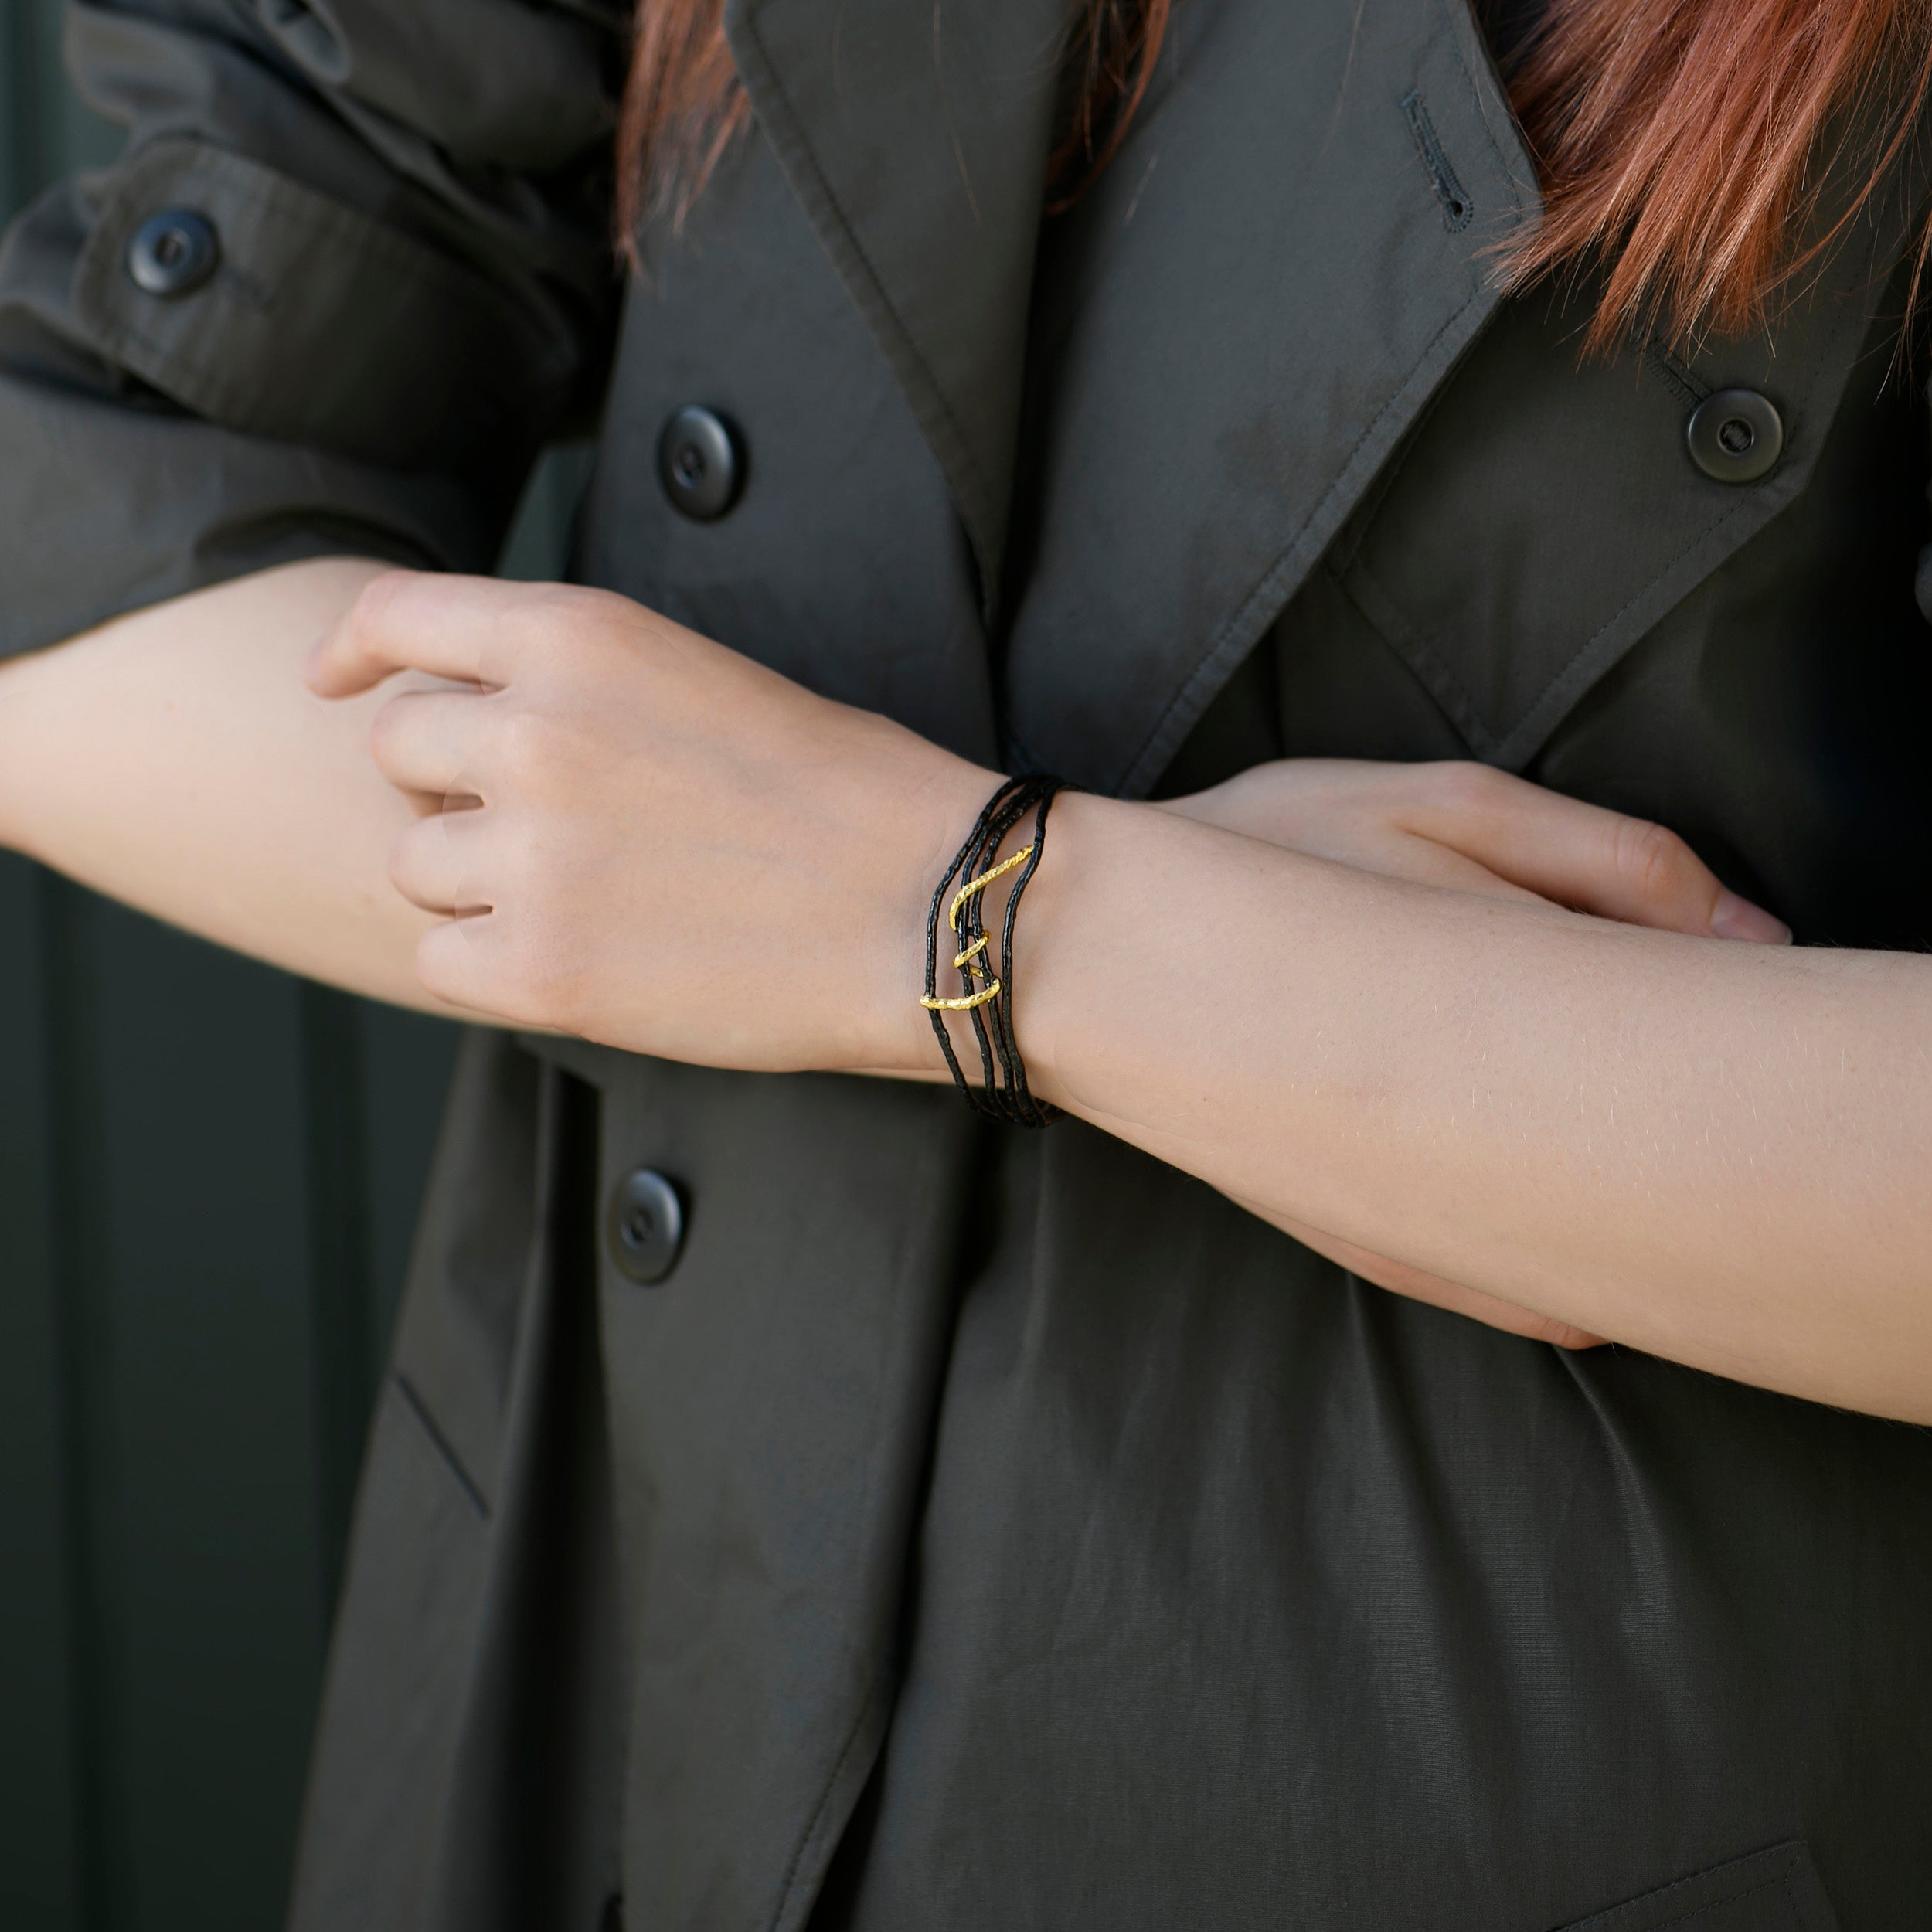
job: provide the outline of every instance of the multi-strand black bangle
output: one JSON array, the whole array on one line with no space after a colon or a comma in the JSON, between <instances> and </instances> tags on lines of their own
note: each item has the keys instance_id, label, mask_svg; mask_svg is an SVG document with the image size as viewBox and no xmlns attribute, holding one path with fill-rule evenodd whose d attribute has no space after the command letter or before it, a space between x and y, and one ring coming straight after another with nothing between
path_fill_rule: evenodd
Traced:
<instances>
[{"instance_id":1,"label":"multi-strand black bangle","mask_svg":"<svg viewBox=\"0 0 1932 1932\"><path fill-rule=\"evenodd\" d=\"M1033 1097L1029 1087L1012 1023L1012 940L1020 900L1041 860L1048 812L1064 781L1041 775L1008 780L993 795L933 896L927 928L924 995L921 998L955 1082L977 1111L989 1117L1029 1127L1045 1127L1058 1117L1058 1111ZM976 1036L984 1076L984 1087L975 1087L965 1077L954 1049L944 1015L954 1011L968 1014ZM997 879L1018 872L1007 900L996 955L982 919L985 889ZM954 998L938 992L942 923L959 947L951 964L961 976L961 992ZM1030 810L1035 815L1031 842L1002 862L999 849Z\"/></svg>"}]
</instances>

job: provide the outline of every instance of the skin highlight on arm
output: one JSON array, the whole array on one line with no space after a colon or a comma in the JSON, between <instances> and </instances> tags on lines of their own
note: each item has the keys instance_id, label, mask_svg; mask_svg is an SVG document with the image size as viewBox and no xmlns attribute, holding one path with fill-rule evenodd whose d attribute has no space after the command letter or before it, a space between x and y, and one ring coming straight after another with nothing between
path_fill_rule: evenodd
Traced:
<instances>
[{"instance_id":1,"label":"skin highlight on arm","mask_svg":"<svg viewBox=\"0 0 1932 1932\"><path fill-rule=\"evenodd\" d=\"M385 565L345 558L290 565L134 613L60 645L0 665L0 841L114 898L219 944L356 992L434 1012L453 1011L424 990L414 970L414 951L433 920L397 895L387 877L389 849L421 808L384 782L369 759L368 732L381 697L341 706L320 701L303 685L301 668L308 651Z\"/></svg>"},{"instance_id":2,"label":"skin highlight on arm","mask_svg":"<svg viewBox=\"0 0 1932 1932\"><path fill-rule=\"evenodd\" d=\"M1914 956L1718 944L1535 906L1419 888L1199 827L1148 837L1130 806L1078 798L1058 829L1060 869L1026 940L1017 1021L1046 1097L1286 1225L1302 1226L1612 1339L1765 1386L1914 1420L1932 1420L1932 962ZM1134 903L1164 906L1132 949L1117 948L1100 998L1089 967Z\"/></svg>"}]
</instances>

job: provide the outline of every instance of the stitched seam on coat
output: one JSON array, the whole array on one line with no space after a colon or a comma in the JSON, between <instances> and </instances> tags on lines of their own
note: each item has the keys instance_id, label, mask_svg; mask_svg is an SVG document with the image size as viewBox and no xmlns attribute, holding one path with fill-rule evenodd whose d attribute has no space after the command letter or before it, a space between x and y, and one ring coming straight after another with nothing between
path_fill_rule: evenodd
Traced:
<instances>
[{"instance_id":1,"label":"stitched seam on coat","mask_svg":"<svg viewBox=\"0 0 1932 1932\"><path fill-rule=\"evenodd\" d=\"M1648 580L1586 640L1546 684L1500 741L1499 757L1513 767L1528 760L1515 755L1527 743L1537 750L1587 690L1607 672L1624 653L1601 665L1591 662L1592 655L1634 607L1657 590L1702 545L1716 542L1735 518L1761 512L1760 530L1788 508L1809 480L1838 411L1835 406L1818 432L1816 448L1798 460L1787 449L1778 465L1757 484L1742 487L1739 501ZM1835 370L1839 397L1872 318L1864 311L1857 323L1858 337L1848 355L1829 350L1815 363L1809 386L1791 413L1793 426L1815 418L1819 395ZM1656 624L1697 587L1685 588L1652 621ZM1699 582L1708 580L1729 558L1715 561ZM1641 641L1641 634L1626 641L1625 652Z\"/></svg>"},{"instance_id":2,"label":"stitched seam on coat","mask_svg":"<svg viewBox=\"0 0 1932 1932\"><path fill-rule=\"evenodd\" d=\"M818 1835L820 1825L846 1767L871 1716L878 1688L876 1677L861 1704L860 1709L783 1873L777 1900L767 1923L769 1932L783 1921L797 1883L799 1866Z\"/></svg>"},{"instance_id":3,"label":"stitched seam on coat","mask_svg":"<svg viewBox=\"0 0 1932 1932\"><path fill-rule=\"evenodd\" d=\"M1715 539L1733 519L1764 509L1761 529L1787 507L1808 479L1830 427L1828 421L1818 438L1818 448L1798 461L1787 455L1760 485L1747 485L1738 502L1653 576L1607 620L1549 681L1503 741L1509 745L1540 725L1552 706L1564 710L1573 699L1569 686L1578 677L1601 675L1592 667L1580 673L1577 668L1640 601L1671 575L1701 543ZM1792 415L1793 425L1808 421L1815 414L1819 389L1832 364L1822 360L1813 371L1811 382ZM1855 357L1855 344L1852 355L1843 358L1838 372L1841 389ZM1859 322L1859 338L1862 341L1870 321L1868 316Z\"/></svg>"},{"instance_id":4,"label":"stitched seam on coat","mask_svg":"<svg viewBox=\"0 0 1932 1932\"><path fill-rule=\"evenodd\" d=\"M890 334L929 394L944 432L944 440L977 499L973 509L985 524L988 539L980 562L989 580L984 590L984 601L996 599L999 587L992 578L998 560L993 549L998 532L987 482L967 443L950 401L887 293L885 284L845 214L801 130L802 119L784 87L760 32L756 13L748 6L740 13L745 35L757 49L767 85L785 111L785 129L764 128L768 138L779 140L808 178L830 218L830 225L862 271L874 304L889 325ZM975 550L983 549L976 536Z\"/></svg>"},{"instance_id":5,"label":"stitched seam on coat","mask_svg":"<svg viewBox=\"0 0 1932 1932\"><path fill-rule=\"evenodd\" d=\"M399 1370L390 1379L404 1403L480 1518L488 1522L492 1514L488 1503L468 1471L454 1447L406 1376Z\"/></svg>"},{"instance_id":6,"label":"stitched seam on coat","mask_svg":"<svg viewBox=\"0 0 1932 1932\"><path fill-rule=\"evenodd\" d=\"M1471 750L1481 757L1485 750L1494 750L1498 741L1485 725L1471 691L1417 626L1410 623L1400 606L1368 566L1356 561L1367 542L1375 513L1370 512L1370 519L1349 549L1349 555L1335 558L1335 583L1343 595L1358 609L1377 635L1392 644L1396 641L1387 637L1387 626L1369 614L1349 584L1349 577L1359 573L1410 633L1410 643L1417 653L1424 658L1441 682L1441 690L1434 690L1406 654L1397 647L1397 656L1409 665L1409 670L1442 709L1448 723ZM1476 120L1482 123L1482 136L1488 142L1498 172L1511 185L1517 185L1517 175L1490 124L1490 104L1463 52L1463 39L1455 29L1455 17L1451 16L1451 45L1472 105L1476 110ZM1422 406L1410 428L1406 446L1369 489L1381 500L1387 498L1418 447L1418 434L1441 399L1441 387ZM1410 96L1433 140L1437 131L1433 124L1428 124L1428 111L1422 105L1422 90L1419 87ZM1420 145L1422 140L1422 130L1413 115L1410 122ZM1520 192L1515 199L1515 210L1522 213L1522 198ZM1402 105L1409 107L1409 100Z\"/></svg>"},{"instance_id":7,"label":"stitched seam on coat","mask_svg":"<svg viewBox=\"0 0 1932 1932\"><path fill-rule=\"evenodd\" d=\"M1774 1886L1782 1887L1796 1910L1790 1890L1790 1876L1793 1866L1804 1850L1801 1843L1770 1848L1671 1883L1653 1891L1573 1923L1575 1927L1600 1927L1613 1932L1617 1921L1634 1913L1650 1912L1676 1892L1704 1883L1740 1865L1754 1865L1784 1852L1783 1869L1754 1882L1743 1892L1727 1893L1672 1919L1655 1922L1649 1932L1667 1932L1669 1927L1689 1923L1704 1912L1736 1902Z\"/></svg>"},{"instance_id":8,"label":"stitched seam on coat","mask_svg":"<svg viewBox=\"0 0 1932 1932\"><path fill-rule=\"evenodd\" d=\"M1800 463L1786 460L1757 487L1709 523L1638 587L1576 650L1539 689L1522 713L1498 736L1485 723L1464 686L1418 628L1415 637L1468 705L1470 718L1498 760L1514 768L1521 746L1551 730L1582 693L1610 668L1589 663L1591 655L1634 609L1668 580L1699 547L1717 541L1735 519L1763 512L1763 527L1787 508L1815 463L1815 453ZM1794 423L1810 418L1828 366L1821 363L1792 417ZM1365 563L1353 566L1396 611L1402 607ZM1782 485L1784 494L1765 509L1765 504ZM1371 618L1379 632L1385 628Z\"/></svg>"},{"instance_id":9,"label":"stitched seam on coat","mask_svg":"<svg viewBox=\"0 0 1932 1932\"><path fill-rule=\"evenodd\" d=\"M1466 685L1417 628L1403 617L1417 649L1439 673L1444 689L1435 691L1411 663L1409 667L1471 750L1494 747L1496 741L1485 727ZM1505 180L1517 186L1515 172L1490 121L1489 100L1466 58L1452 1L1450 6L1452 49L1498 170ZM1341 569L1349 575L1357 573L1384 599L1390 611L1401 616L1400 608L1366 566L1356 562L1370 532L1364 527ZM1440 388L1418 414L1408 446L1396 460L1388 486L1390 490L1418 447L1417 433L1441 396ZM1386 635L1384 626L1363 609L1359 598L1349 590L1344 574L1337 574L1337 584L1379 635ZM1519 215L1524 211L1519 193L1514 206ZM1406 664L1407 656L1398 648L1396 655ZM1413 96L1420 107L1420 88Z\"/></svg>"},{"instance_id":10,"label":"stitched seam on coat","mask_svg":"<svg viewBox=\"0 0 1932 1932\"><path fill-rule=\"evenodd\" d=\"M1458 738L1468 757L1483 757L1478 744L1482 736L1482 721L1465 721L1451 709L1448 693L1437 691L1366 609L1341 573L1318 563L1317 570L1325 570L1336 594L1355 607L1378 642L1400 667L1455 738Z\"/></svg>"},{"instance_id":11,"label":"stitched seam on coat","mask_svg":"<svg viewBox=\"0 0 1932 1932\"><path fill-rule=\"evenodd\" d=\"M1489 726L1467 685L1430 639L1409 617L1396 599L1366 563L1356 563L1351 571L1364 580L1411 632L1415 648L1426 657L1454 691L1475 733L1488 746L1498 747L1510 743L1538 716L1577 665L1624 617L1699 547L1720 533L1726 524L1750 506L1739 504L1703 528L1650 577L1583 642L1536 693L1522 716L1499 734ZM1369 620L1379 632L1386 632L1386 624L1371 616Z\"/></svg>"},{"instance_id":12,"label":"stitched seam on coat","mask_svg":"<svg viewBox=\"0 0 1932 1932\"><path fill-rule=\"evenodd\" d=\"M1713 1899L1686 1913L1668 1919L1650 1921L1645 1932L1671 1932L1671 1928L1689 1926L1709 1912L1735 1905L1774 1887L1782 1891L1796 1910L1787 1879L1782 1875L1763 1879L1741 1891ZM1640 1899L1624 1907L1612 1909L1617 1913L1633 1913L1648 1907L1655 1899ZM1614 1927L1606 1920L1603 1932L1614 1932ZM1587 1920L1583 1923L1587 1927L1594 1922Z\"/></svg>"},{"instance_id":13,"label":"stitched seam on coat","mask_svg":"<svg viewBox=\"0 0 1932 1932\"><path fill-rule=\"evenodd\" d=\"M1340 590L1376 634L1429 694L1474 757L1492 759L1501 742L1488 728L1466 685L1365 564L1353 561L1335 580ZM1373 608L1364 598L1364 591L1372 594Z\"/></svg>"},{"instance_id":14,"label":"stitched seam on coat","mask_svg":"<svg viewBox=\"0 0 1932 1932\"><path fill-rule=\"evenodd\" d=\"M1711 1911L1740 1903L1760 1893L1775 1888L1784 1892L1789 1903L1791 1897L1788 1885L1781 1876L1764 1880L1729 1897L1714 1900L1686 1914L1665 1921L1654 1929L1654 1932L1668 1932L1668 1927L1688 1925Z\"/></svg>"},{"instance_id":15,"label":"stitched seam on coat","mask_svg":"<svg viewBox=\"0 0 1932 1932\"><path fill-rule=\"evenodd\" d=\"M1337 583L1354 567L1355 560L1371 535L1381 506L1413 461L1422 441L1422 433L1442 403L1447 385L1439 385L1423 403L1388 459L1370 480L1324 554Z\"/></svg>"},{"instance_id":16,"label":"stitched seam on coat","mask_svg":"<svg viewBox=\"0 0 1932 1932\"><path fill-rule=\"evenodd\" d=\"M1740 504L1709 525L1667 562L1600 626L1543 688L1522 718L1507 731L1501 742L1509 745L1540 723L1550 707L1567 709L1573 682L1594 676L1594 668L1577 668L1638 604L1662 584L1698 549L1719 539L1728 526L1759 504L1753 502ZM1774 505L1765 521L1787 506L1789 498Z\"/></svg>"},{"instance_id":17,"label":"stitched seam on coat","mask_svg":"<svg viewBox=\"0 0 1932 1932\"><path fill-rule=\"evenodd\" d=\"M1485 282L1444 322L1350 451L1334 482L1285 544L1233 615L1218 628L1209 648L1148 730L1114 781L1114 789L1123 789L1147 776L1141 770L1173 717L1184 710L1199 684L1214 679L1220 658L1233 648L1252 648L1254 637L1240 645L1240 632L1257 602L1269 597L1307 535L1348 479L1349 471L1387 414L1402 399L1438 345L1451 332L1471 307L1495 294ZM1470 70L1458 29L1458 19L1468 24L1471 17L1452 0L1446 0L1443 12L1454 56L1468 86L1499 174L1515 194L1512 210L1519 216L1526 212L1517 175L1491 125L1485 96Z\"/></svg>"},{"instance_id":18,"label":"stitched seam on coat","mask_svg":"<svg viewBox=\"0 0 1932 1932\"><path fill-rule=\"evenodd\" d=\"M1332 482L1276 554L1256 584L1216 632L1206 652L1141 741L1123 768L1122 784L1136 775L1171 718L1186 704L1196 687L1213 675L1220 658L1240 637L1254 608L1267 600L1307 536L1348 483L1360 453L1374 440L1386 419L1396 410L1437 348L1450 335L1464 315L1488 294L1487 288L1478 288L1445 321L1351 447Z\"/></svg>"}]
</instances>

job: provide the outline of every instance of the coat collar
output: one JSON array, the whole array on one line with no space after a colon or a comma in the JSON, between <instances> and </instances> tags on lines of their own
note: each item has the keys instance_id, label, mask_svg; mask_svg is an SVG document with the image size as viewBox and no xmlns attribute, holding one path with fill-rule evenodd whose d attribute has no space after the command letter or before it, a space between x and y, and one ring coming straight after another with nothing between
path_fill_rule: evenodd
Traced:
<instances>
[{"instance_id":1,"label":"coat collar","mask_svg":"<svg viewBox=\"0 0 1932 1932\"><path fill-rule=\"evenodd\" d=\"M1002 579L1034 263L1066 12L1060 0L727 0L725 25L732 52L761 126L848 291L869 327L945 474L973 548L989 613Z\"/></svg>"},{"instance_id":2,"label":"coat collar","mask_svg":"<svg viewBox=\"0 0 1932 1932\"><path fill-rule=\"evenodd\" d=\"M1488 248L1537 209L1534 173L1467 0L1369 0L1338 10L1307 0L1198 0L1180 9L1161 82L1100 185L1053 235L1057 317L1035 315L1040 214L1067 5L1049 0L727 0L726 32L761 128L942 467L973 547L988 624L1003 585L1017 600L999 634L1012 756L1107 790L1142 791L1287 601L1498 303ZM1058 338L1047 415L1019 434L1030 347ZM1009 558L1018 463L1025 554Z\"/></svg>"},{"instance_id":3,"label":"coat collar","mask_svg":"<svg viewBox=\"0 0 1932 1932\"><path fill-rule=\"evenodd\" d=\"M1129 796L1151 787L1209 703L1298 590L1500 305L1493 249L1539 210L1534 170L1466 0L1367 0L1337 8L1307 0L1220 0L1176 9L1177 72L1053 247L1036 301L1051 371L1027 438L1031 502L1003 665L1002 719L1020 761Z\"/></svg>"}]
</instances>

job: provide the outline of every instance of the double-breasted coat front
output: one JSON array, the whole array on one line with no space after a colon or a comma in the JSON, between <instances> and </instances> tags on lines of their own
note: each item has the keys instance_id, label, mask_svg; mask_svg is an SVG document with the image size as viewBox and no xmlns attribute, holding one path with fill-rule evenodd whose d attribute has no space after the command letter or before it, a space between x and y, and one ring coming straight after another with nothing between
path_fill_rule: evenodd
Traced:
<instances>
[{"instance_id":1,"label":"double-breasted coat front","mask_svg":"<svg viewBox=\"0 0 1932 1932\"><path fill-rule=\"evenodd\" d=\"M118 167L56 189L17 223L0 258L0 649L40 648L114 613L281 560L339 552L486 569L536 447L594 423L600 445L573 566L787 672L978 757L1130 796L1184 789L1281 755L1478 758L1671 826L1808 941L1916 948L1932 936L1928 632L1914 597L1927 452L1900 316L1920 179L1906 168L1769 334L1582 357L1590 284L1499 298L1495 245L1536 215L1535 176L1468 0L1181 0L1153 89L1112 165L1069 213L1042 211L1065 10L1059 0L729 0L726 22L752 120L680 230L658 225L621 287L602 226L622 10L604 0L76 0L70 49L84 87L133 131ZM750 1077L479 1031L464 1049L369 1454L322 1717L293 1907L298 1932L631 1927L636 1932L1296 1927L1312 1932L1545 1932L1627 1903L1617 1930L1932 1927L1932 1440L1613 1349L1566 1355L1371 1289L1192 1180L1076 1122L1036 1135L984 1128L951 1093L832 1076ZM1686 435L1707 399L1743 392L1770 464ZM696 502L665 427L699 409L725 487ZM678 1192L682 1228L637 1218L656 1175Z\"/></svg>"}]
</instances>

